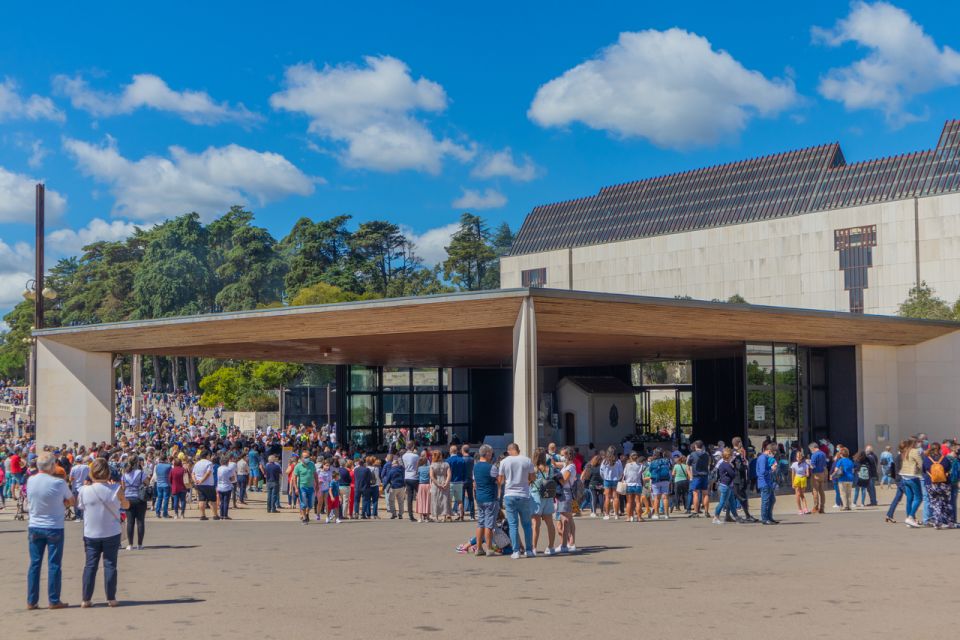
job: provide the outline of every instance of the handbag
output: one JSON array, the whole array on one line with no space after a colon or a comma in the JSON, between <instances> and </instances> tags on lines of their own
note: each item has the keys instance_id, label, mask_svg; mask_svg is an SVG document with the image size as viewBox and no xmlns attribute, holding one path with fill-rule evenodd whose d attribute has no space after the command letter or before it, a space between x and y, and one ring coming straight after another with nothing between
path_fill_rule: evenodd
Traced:
<instances>
[{"instance_id":1,"label":"handbag","mask_svg":"<svg viewBox=\"0 0 960 640\"><path fill-rule=\"evenodd\" d=\"M617 483L616 490L617 494L625 495L627 492L627 483L622 480Z\"/></svg>"}]
</instances>

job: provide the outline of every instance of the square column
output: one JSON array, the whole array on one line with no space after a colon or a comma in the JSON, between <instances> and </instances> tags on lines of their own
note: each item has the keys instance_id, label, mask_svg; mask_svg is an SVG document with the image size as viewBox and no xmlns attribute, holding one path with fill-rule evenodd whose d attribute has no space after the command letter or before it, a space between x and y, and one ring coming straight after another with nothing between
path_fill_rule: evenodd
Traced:
<instances>
[{"instance_id":1,"label":"square column","mask_svg":"<svg viewBox=\"0 0 960 640\"><path fill-rule=\"evenodd\" d=\"M522 301L513 332L513 441L519 445L522 454L530 457L538 444L537 431L538 386L537 365L537 342L536 321L533 300L526 296Z\"/></svg>"},{"instance_id":2,"label":"square column","mask_svg":"<svg viewBox=\"0 0 960 640\"><path fill-rule=\"evenodd\" d=\"M37 341L37 440L39 447L78 443L88 446L93 442L112 441L113 431L114 403L112 353L87 352L40 337Z\"/></svg>"}]
</instances>

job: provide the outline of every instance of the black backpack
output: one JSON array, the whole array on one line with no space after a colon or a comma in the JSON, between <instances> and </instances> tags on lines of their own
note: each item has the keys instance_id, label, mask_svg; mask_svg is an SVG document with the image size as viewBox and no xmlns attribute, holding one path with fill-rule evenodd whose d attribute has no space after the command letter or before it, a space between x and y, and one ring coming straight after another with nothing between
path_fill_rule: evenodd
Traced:
<instances>
[{"instance_id":1,"label":"black backpack","mask_svg":"<svg viewBox=\"0 0 960 640\"><path fill-rule=\"evenodd\" d=\"M542 499L554 499L557 495L560 485L554 476L545 476L540 472L538 470L535 483L538 494Z\"/></svg>"}]
</instances>

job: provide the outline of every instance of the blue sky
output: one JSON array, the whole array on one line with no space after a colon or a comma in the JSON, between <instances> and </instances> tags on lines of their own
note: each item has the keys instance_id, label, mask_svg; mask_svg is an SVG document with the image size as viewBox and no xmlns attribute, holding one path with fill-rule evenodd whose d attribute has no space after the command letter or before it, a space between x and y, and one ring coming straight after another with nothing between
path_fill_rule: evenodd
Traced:
<instances>
[{"instance_id":1,"label":"blue sky","mask_svg":"<svg viewBox=\"0 0 960 640\"><path fill-rule=\"evenodd\" d=\"M932 147L945 119L960 117L959 5L955 3L734 3L543 2L421 3L168 2L156 10L139 3L96 3L96 8L51 1L40 11L24 2L6 6L0 26L0 316L15 303L32 266L32 183L41 178L48 187L48 265L91 240L122 237L136 224L145 226L194 209L208 220L235 203L247 205L279 239L300 215L321 218L347 213L359 221L383 217L407 226L428 261L437 258L460 211L471 210L516 229L534 205L594 194L601 186L839 139L849 162Z\"/></svg>"}]
</instances>

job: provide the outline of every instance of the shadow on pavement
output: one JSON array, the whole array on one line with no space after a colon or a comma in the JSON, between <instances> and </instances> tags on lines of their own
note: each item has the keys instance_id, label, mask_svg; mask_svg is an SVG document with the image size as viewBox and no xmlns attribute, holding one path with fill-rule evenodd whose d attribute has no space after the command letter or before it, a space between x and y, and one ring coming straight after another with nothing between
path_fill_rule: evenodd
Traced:
<instances>
[{"instance_id":1,"label":"shadow on pavement","mask_svg":"<svg viewBox=\"0 0 960 640\"><path fill-rule=\"evenodd\" d=\"M178 604L182 604L203 603L207 600L190 597L186 598L175 598L152 600L120 600L120 607L143 606L167 605Z\"/></svg>"},{"instance_id":2,"label":"shadow on pavement","mask_svg":"<svg viewBox=\"0 0 960 640\"><path fill-rule=\"evenodd\" d=\"M191 549L198 548L199 545L145 545L142 550L167 549Z\"/></svg>"}]
</instances>

